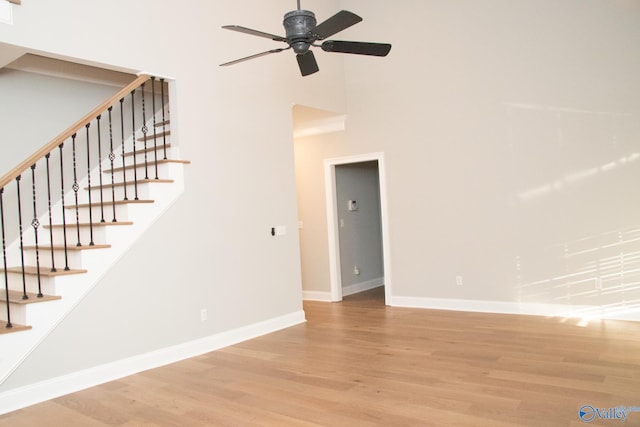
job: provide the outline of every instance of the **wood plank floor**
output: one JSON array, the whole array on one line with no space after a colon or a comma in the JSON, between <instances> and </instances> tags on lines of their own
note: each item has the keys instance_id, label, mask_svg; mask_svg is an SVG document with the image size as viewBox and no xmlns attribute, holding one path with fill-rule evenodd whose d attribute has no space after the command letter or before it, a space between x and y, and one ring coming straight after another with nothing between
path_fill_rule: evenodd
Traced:
<instances>
[{"instance_id":1,"label":"wood plank floor","mask_svg":"<svg viewBox=\"0 0 640 427\"><path fill-rule=\"evenodd\" d=\"M1 426L208 426L584 426L577 413L584 404L599 408L640 406L640 323L602 321L579 327L576 321L528 316L501 315L384 307L381 288L344 299L342 303L304 302L308 323L188 360L132 376L1 416ZM640 426L640 412L631 412L626 421L593 419L589 426Z\"/></svg>"}]
</instances>

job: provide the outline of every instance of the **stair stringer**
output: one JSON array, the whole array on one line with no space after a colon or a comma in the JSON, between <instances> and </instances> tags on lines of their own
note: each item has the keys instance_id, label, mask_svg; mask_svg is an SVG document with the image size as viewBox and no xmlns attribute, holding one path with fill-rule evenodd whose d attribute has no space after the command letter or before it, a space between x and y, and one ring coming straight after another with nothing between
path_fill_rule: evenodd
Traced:
<instances>
[{"instance_id":1,"label":"stair stringer","mask_svg":"<svg viewBox=\"0 0 640 427\"><path fill-rule=\"evenodd\" d=\"M130 248L178 199L184 191L184 165L180 163L168 165L166 178L174 181L170 183L158 183L138 184L149 186L149 195L155 203L134 205L128 206L128 215L133 224L127 225L105 227L106 240L111 246L110 248L93 250L82 254L82 268L88 271L83 274L60 276L55 278L56 295L62 296L61 300L29 305L29 323L32 329L17 333L2 335L2 345L3 349L0 353L0 384L2 384L82 300Z\"/></svg>"}]
</instances>

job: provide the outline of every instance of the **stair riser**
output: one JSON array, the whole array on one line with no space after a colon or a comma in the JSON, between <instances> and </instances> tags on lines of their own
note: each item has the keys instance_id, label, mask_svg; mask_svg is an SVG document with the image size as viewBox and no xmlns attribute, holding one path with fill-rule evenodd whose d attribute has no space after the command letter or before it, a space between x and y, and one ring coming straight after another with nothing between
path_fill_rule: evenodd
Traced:
<instances>
[{"instance_id":1,"label":"stair riser","mask_svg":"<svg viewBox=\"0 0 640 427\"><path fill-rule=\"evenodd\" d=\"M127 181L133 181L135 176L140 180L146 177L150 179L156 178L156 166L153 162L149 161L148 162L145 170L145 165L143 161L138 161L135 168L135 173L134 175L133 161L130 162L130 167L126 169L126 173ZM163 178L171 175L169 169L171 165L166 163L157 164L157 174L158 178ZM122 170L116 166L116 170L114 173L115 182L123 182L122 174ZM103 185L111 182L111 174L110 170L105 170L103 173L108 177L103 179ZM95 186L100 181L92 179L92 185Z\"/></svg>"},{"instance_id":2,"label":"stair riser","mask_svg":"<svg viewBox=\"0 0 640 427\"><path fill-rule=\"evenodd\" d=\"M84 222L88 223L90 218L89 212L91 212L91 216L92 222L101 222L102 218L106 222L112 222L114 215L113 205L109 204L104 204L101 209L99 196L95 198L98 200L92 200L93 205L90 211L88 207L80 207L78 211L80 222ZM117 221L124 221L128 220L128 207L125 205L115 205L115 217ZM67 222L71 221L75 221L76 216L75 208L69 207L66 210L66 218Z\"/></svg>"},{"instance_id":3,"label":"stair riser","mask_svg":"<svg viewBox=\"0 0 640 427\"><path fill-rule=\"evenodd\" d=\"M11 319L12 323L27 325L27 311L25 306L16 304L10 304ZM0 304L0 327L4 328L6 324L7 319L6 306L3 300Z\"/></svg>"},{"instance_id":4,"label":"stair riser","mask_svg":"<svg viewBox=\"0 0 640 427\"><path fill-rule=\"evenodd\" d=\"M93 244L107 244L106 231L104 226L93 226ZM72 223L67 222L67 229L66 236L68 245L77 245L78 242L77 231L75 224L75 217ZM80 232L80 243L83 245L88 245L91 241L90 239L91 235L90 228L82 226L79 228ZM64 241L64 235L62 227L56 227L53 231L53 240L54 244L58 244Z\"/></svg>"},{"instance_id":5,"label":"stair riser","mask_svg":"<svg viewBox=\"0 0 640 427\"><path fill-rule=\"evenodd\" d=\"M52 300L54 301L49 301L30 304L10 304L11 316L12 323L25 325L31 323L36 324L44 318L45 319L58 310L60 300ZM0 318L2 322L1 327L5 327L6 317L6 309L3 302L0 306L2 307Z\"/></svg>"},{"instance_id":6,"label":"stair riser","mask_svg":"<svg viewBox=\"0 0 640 427\"><path fill-rule=\"evenodd\" d=\"M148 150L146 154L146 160L148 171L155 170L155 161L161 162L165 157L164 152L161 145L159 145L156 151ZM144 168L145 161L144 146L140 145L138 148L139 152L134 156L131 154L124 157L124 166L126 167L133 166L135 157L135 162L137 166L141 166ZM102 167L103 173L103 181L111 181L111 174L112 166L110 161L108 161L103 163ZM115 160L113 166L116 170L115 178L121 173L121 168L123 167L122 156ZM167 148L167 158L173 158L170 153L170 148ZM153 147L149 144L148 149ZM158 164L159 169L162 164Z\"/></svg>"},{"instance_id":7,"label":"stair riser","mask_svg":"<svg viewBox=\"0 0 640 427\"><path fill-rule=\"evenodd\" d=\"M68 265L70 269L82 269L82 260L83 256L81 251L67 251ZM39 250L38 255L40 267L50 269L52 266L52 261L51 252L48 248L45 250ZM65 255L63 250L53 251L55 264L56 269L62 269L66 266L65 259ZM25 251L25 264L35 266L36 264L36 252L34 248L29 250Z\"/></svg>"},{"instance_id":8,"label":"stair riser","mask_svg":"<svg viewBox=\"0 0 640 427\"><path fill-rule=\"evenodd\" d=\"M157 146L154 151L153 140L147 142L147 163L152 164L156 159L156 155L158 161L165 157L161 139L158 139ZM136 146L138 151L135 156L137 164L138 163L144 162L145 155L144 151L144 143L138 142ZM127 155L125 158L125 164L129 165L133 163L134 155ZM120 157L114 161L114 165L116 168L122 165L122 157ZM175 158L175 156L171 156L171 148L169 147L166 148L167 158ZM110 162L107 163L107 168L110 168ZM169 139L167 137L167 143L169 143Z\"/></svg>"},{"instance_id":9,"label":"stair riser","mask_svg":"<svg viewBox=\"0 0 640 427\"><path fill-rule=\"evenodd\" d=\"M158 138L155 148L153 140L147 141L147 157L150 161L155 158L157 152L157 159L159 160L165 158L165 151L163 147L163 142L161 138ZM137 155L139 160L144 158L144 151L145 147L143 142L138 142L136 145L137 150L136 157ZM166 140L167 145L166 150L166 158L176 158L176 156L171 156L170 138L168 136ZM131 153L130 155L125 156L125 160L134 157Z\"/></svg>"},{"instance_id":10,"label":"stair riser","mask_svg":"<svg viewBox=\"0 0 640 427\"><path fill-rule=\"evenodd\" d=\"M111 187L105 187L101 190L95 188L91 190L92 204L100 201L100 193L102 193L103 200L113 200L112 191ZM139 199L149 199L149 184L145 183L138 183L137 188L137 194ZM135 186L132 181L128 181L126 187L126 195L128 200L134 200L136 192L135 191ZM115 200L119 201L121 200L125 200L125 186L117 186L115 189ZM88 203L88 194L83 194L79 199L79 204ZM67 206L75 206L75 199L71 198L67 203Z\"/></svg>"},{"instance_id":11,"label":"stair riser","mask_svg":"<svg viewBox=\"0 0 640 427\"><path fill-rule=\"evenodd\" d=\"M49 295L56 295L55 278L53 277L49 277L41 276L40 278L41 288L43 293ZM23 291L23 283L21 274L15 273L8 273L9 290ZM26 288L27 292L36 293L38 292L38 283L37 276L33 275L26 275L25 278ZM4 276L0 281L4 289ZM0 305L4 305L4 303L0 304Z\"/></svg>"},{"instance_id":12,"label":"stair riser","mask_svg":"<svg viewBox=\"0 0 640 427\"><path fill-rule=\"evenodd\" d=\"M147 164L150 165L165 158L163 149L162 148L162 142L159 142L155 152L153 149L153 142L147 142ZM124 157L124 162L125 166L133 165L133 158L135 157L137 165L138 164L144 163L145 159L144 151L144 145L142 142L136 143L136 149L139 152L134 156L130 154ZM120 155L113 161L113 165L116 169L122 166L122 156ZM111 169L111 161L107 160L102 163L102 168L105 170ZM172 158L171 153L171 149L167 146L167 158Z\"/></svg>"}]
</instances>

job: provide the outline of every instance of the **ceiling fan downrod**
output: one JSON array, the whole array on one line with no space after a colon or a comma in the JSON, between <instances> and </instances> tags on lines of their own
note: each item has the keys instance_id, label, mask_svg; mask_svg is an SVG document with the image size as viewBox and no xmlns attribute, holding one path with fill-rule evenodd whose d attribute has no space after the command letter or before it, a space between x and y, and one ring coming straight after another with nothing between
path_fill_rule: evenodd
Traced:
<instances>
[{"instance_id":1,"label":"ceiling fan downrod","mask_svg":"<svg viewBox=\"0 0 640 427\"><path fill-rule=\"evenodd\" d=\"M297 0L297 10L301 10L301 6L300 2L301 4L300 0Z\"/></svg>"}]
</instances>

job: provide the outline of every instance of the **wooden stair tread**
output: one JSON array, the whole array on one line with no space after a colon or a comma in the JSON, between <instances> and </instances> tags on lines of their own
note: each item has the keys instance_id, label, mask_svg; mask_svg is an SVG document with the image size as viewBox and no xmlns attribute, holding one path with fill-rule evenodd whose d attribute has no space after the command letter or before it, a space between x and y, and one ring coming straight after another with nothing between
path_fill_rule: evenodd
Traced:
<instances>
[{"instance_id":1,"label":"wooden stair tread","mask_svg":"<svg viewBox=\"0 0 640 427\"><path fill-rule=\"evenodd\" d=\"M187 160L163 159L157 161L157 165L174 163L183 164L190 164L192 161ZM120 172L126 170L134 169L134 165L132 164L124 167L117 167L113 169L105 170L104 173ZM155 164L155 161L147 161L147 168L153 168ZM135 165L135 168L144 168L144 162L140 162Z\"/></svg>"},{"instance_id":2,"label":"wooden stair tread","mask_svg":"<svg viewBox=\"0 0 640 427\"><path fill-rule=\"evenodd\" d=\"M171 134L170 130L167 130L163 132L157 132L157 130L154 136L153 132L147 132L146 136L140 137L135 140L142 142L146 140L146 141L153 140L155 135L155 139L165 136L169 136Z\"/></svg>"},{"instance_id":3,"label":"wooden stair tread","mask_svg":"<svg viewBox=\"0 0 640 427\"><path fill-rule=\"evenodd\" d=\"M116 222L95 222L91 224L89 223L83 223L77 224L74 222L70 222L66 224L67 228L74 227L83 227L83 228L92 226L95 227L121 226L129 225L133 225L133 221L118 221ZM48 225L44 225L44 228L62 228L66 225L60 224L55 224L52 226Z\"/></svg>"},{"instance_id":4,"label":"wooden stair tread","mask_svg":"<svg viewBox=\"0 0 640 427\"><path fill-rule=\"evenodd\" d=\"M165 126L169 124L170 124L170 120L166 120L158 122L155 125L155 127L162 127L163 125Z\"/></svg>"},{"instance_id":5,"label":"wooden stair tread","mask_svg":"<svg viewBox=\"0 0 640 427\"><path fill-rule=\"evenodd\" d=\"M49 301L60 300L62 296L43 295L42 297L38 297L36 293L27 292L28 299L23 299L23 292L14 290L9 290L9 301L10 303L23 305L30 304L45 302ZM4 292L0 292L0 302L6 302L6 296Z\"/></svg>"},{"instance_id":6,"label":"wooden stair tread","mask_svg":"<svg viewBox=\"0 0 640 427\"><path fill-rule=\"evenodd\" d=\"M78 246L74 244L69 244L66 249L71 252L72 251L80 251L98 249L107 249L111 248L111 244L102 244L86 245ZM41 250L63 250L65 249L64 245L40 245L37 247ZM26 250L34 250L36 247L33 245L25 245L24 248Z\"/></svg>"},{"instance_id":7,"label":"wooden stair tread","mask_svg":"<svg viewBox=\"0 0 640 427\"><path fill-rule=\"evenodd\" d=\"M154 200L140 200L142 199L136 200L131 199L129 200L105 201L102 202L102 206L122 205L129 204L137 204L154 203ZM78 204L77 207L82 208L91 206L96 208L100 206L101 202L97 201L99 202L94 202L90 205L87 203ZM64 209L72 210L76 208L75 204L70 205L66 205ZM99 186L91 189L93 190L100 190Z\"/></svg>"},{"instance_id":8,"label":"wooden stair tread","mask_svg":"<svg viewBox=\"0 0 640 427\"><path fill-rule=\"evenodd\" d=\"M82 274L87 273L87 269L74 269L64 270L64 268L57 268L58 271L52 272L50 268L46 267L40 267L40 276L47 277L52 277L69 275ZM24 268L25 274L30 275L37 275L38 271L37 267L31 266L25 266ZM6 269L7 272L14 273L22 274L22 267L10 267ZM0 272L4 272L4 269L0 269Z\"/></svg>"},{"instance_id":9,"label":"wooden stair tread","mask_svg":"<svg viewBox=\"0 0 640 427\"><path fill-rule=\"evenodd\" d=\"M13 323L11 328L7 328L6 325L6 321L0 321L0 335L24 331L32 329L32 327L31 326L21 325Z\"/></svg>"},{"instance_id":10,"label":"wooden stair tread","mask_svg":"<svg viewBox=\"0 0 640 427\"><path fill-rule=\"evenodd\" d=\"M139 155L142 154L156 151L171 147L171 143L167 143L165 144L159 145L155 147L149 147L145 150L146 149L140 149L135 151L135 152L131 151L124 154L124 157L130 157L134 155L135 154Z\"/></svg>"},{"instance_id":11,"label":"wooden stair tread","mask_svg":"<svg viewBox=\"0 0 640 427\"><path fill-rule=\"evenodd\" d=\"M103 184L102 187L97 186L87 187L83 188L86 190L90 189L93 190L107 189L113 187L121 187L127 185L133 186L135 181L131 180L126 182L120 182L113 184ZM175 181L172 179L162 179L146 178L138 179L137 182L138 184L153 183L172 183Z\"/></svg>"}]
</instances>

